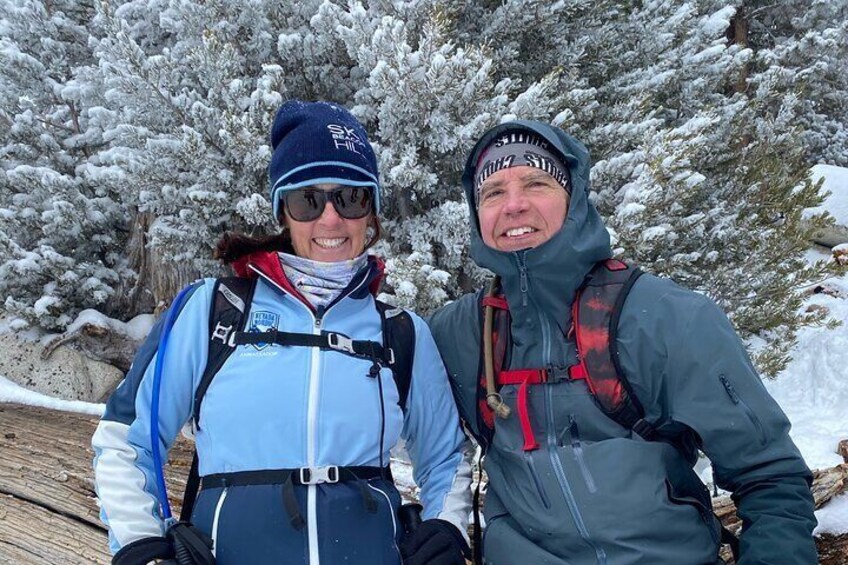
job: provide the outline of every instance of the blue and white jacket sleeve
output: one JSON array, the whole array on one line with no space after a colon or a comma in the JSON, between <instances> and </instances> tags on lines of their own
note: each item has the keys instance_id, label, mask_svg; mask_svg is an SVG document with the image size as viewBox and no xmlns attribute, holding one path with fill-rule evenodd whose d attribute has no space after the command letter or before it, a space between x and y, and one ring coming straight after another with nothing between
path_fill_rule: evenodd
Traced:
<instances>
[{"instance_id":1,"label":"blue and white jacket sleeve","mask_svg":"<svg viewBox=\"0 0 848 565\"><path fill-rule=\"evenodd\" d=\"M428 326L417 316L413 315L416 339L411 382L402 436L413 465L413 476L421 490L420 499L424 509L422 519L436 518L448 521L458 528L467 541L468 518L471 508L471 472L472 446L461 430L456 406L444 366Z\"/></svg>"},{"instance_id":2,"label":"blue and white jacket sleeve","mask_svg":"<svg viewBox=\"0 0 848 565\"><path fill-rule=\"evenodd\" d=\"M153 377L159 339L167 315L163 315L139 350L126 377L109 399L105 413L93 436L95 487L100 502L101 518L109 530L110 550L114 553L127 544L145 538L164 535L164 525L159 508L157 483L152 454L150 426ZM194 391L205 367L208 348L208 319L212 280L194 284L170 332L161 379L158 426L162 461L167 461L167 452L182 427L191 416Z\"/></svg>"}]
</instances>

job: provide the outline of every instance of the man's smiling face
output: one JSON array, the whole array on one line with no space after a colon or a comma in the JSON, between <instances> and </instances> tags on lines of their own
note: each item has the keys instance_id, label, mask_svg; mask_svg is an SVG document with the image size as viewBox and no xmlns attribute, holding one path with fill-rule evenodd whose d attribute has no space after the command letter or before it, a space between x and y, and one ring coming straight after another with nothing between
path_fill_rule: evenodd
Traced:
<instances>
[{"instance_id":1,"label":"man's smiling face","mask_svg":"<svg viewBox=\"0 0 848 565\"><path fill-rule=\"evenodd\" d=\"M498 171L487 178L480 187L478 213L481 235L486 246L502 251L516 251L535 247L547 241L561 229L567 213L569 200L568 194L552 176L536 168L528 166L517 166Z\"/></svg>"}]
</instances>

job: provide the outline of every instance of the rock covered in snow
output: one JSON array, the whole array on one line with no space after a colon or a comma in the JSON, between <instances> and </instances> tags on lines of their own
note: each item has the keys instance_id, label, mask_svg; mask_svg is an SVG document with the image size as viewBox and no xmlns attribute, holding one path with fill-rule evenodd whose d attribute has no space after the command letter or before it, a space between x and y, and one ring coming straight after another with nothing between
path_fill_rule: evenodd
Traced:
<instances>
[{"instance_id":1,"label":"rock covered in snow","mask_svg":"<svg viewBox=\"0 0 848 565\"><path fill-rule=\"evenodd\" d=\"M153 315L140 315L126 323L106 316L95 310L83 310L65 333L44 336L0 331L0 374L19 385L47 395L68 400L80 400L90 402L103 402L121 380L128 369L135 352L152 327L154 320ZM14 324L0 324L0 326L14 327Z\"/></svg>"},{"instance_id":2,"label":"rock covered in snow","mask_svg":"<svg viewBox=\"0 0 848 565\"><path fill-rule=\"evenodd\" d=\"M41 358L45 345L39 341L31 341L17 334L11 333L0 334L0 374L22 387L54 397L70 400L81 400L91 402L101 402L117 385L123 377L123 373L115 367L106 363L90 359L73 348L66 346L60 346L46 359Z\"/></svg>"}]
</instances>

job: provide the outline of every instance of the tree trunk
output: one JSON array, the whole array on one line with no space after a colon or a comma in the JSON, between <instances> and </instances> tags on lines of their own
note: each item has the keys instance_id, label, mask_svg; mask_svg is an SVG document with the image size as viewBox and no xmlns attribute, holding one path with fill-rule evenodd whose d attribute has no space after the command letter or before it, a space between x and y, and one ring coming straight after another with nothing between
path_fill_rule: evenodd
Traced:
<instances>
[{"instance_id":1,"label":"tree trunk","mask_svg":"<svg viewBox=\"0 0 848 565\"><path fill-rule=\"evenodd\" d=\"M726 33L727 40L729 45L738 45L745 48L749 47L749 26L748 17L744 9L744 6L740 6L730 22L729 27ZM735 92L744 93L747 89L747 83L749 72L749 64L744 64L741 69L734 88Z\"/></svg>"},{"instance_id":2,"label":"tree trunk","mask_svg":"<svg viewBox=\"0 0 848 565\"><path fill-rule=\"evenodd\" d=\"M153 312L158 314L169 306L176 294L185 286L198 278L201 274L186 262L180 263L166 262L157 248L149 244L149 233L156 220L152 213L136 211L130 227L130 233L125 252L128 259L128 265L136 274L136 280L121 281L122 286L116 289L114 297L108 306L106 313L127 320L139 314Z\"/></svg>"}]
</instances>

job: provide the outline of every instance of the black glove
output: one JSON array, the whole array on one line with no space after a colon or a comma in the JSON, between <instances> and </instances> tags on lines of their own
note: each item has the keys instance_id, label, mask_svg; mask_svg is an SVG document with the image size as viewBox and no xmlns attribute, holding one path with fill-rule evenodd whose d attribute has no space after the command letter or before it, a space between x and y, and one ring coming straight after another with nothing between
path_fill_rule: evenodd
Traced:
<instances>
[{"instance_id":1,"label":"black glove","mask_svg":"<svg viewBox=\"0 0 848 565\"><path fill-rule=\"evenodd\" d=\"M430 519L422 522L420 526L404 539L400 546L400 550L404 565L465 565L467 555L470 553L469 547L460 532L453 524L441 519Z\"/></svg>"},{"instance_id":2,"label":"black glove","mask_svg":"<svg viewBox=\"0 0 848 565\"><path fill-rule=\"evenodd\" d=\"M121 548L114 556L112 560L112 565L145 565L151 561L159 559L168 559L173 558L174 554L172 544L164 537L149 537L137 540Z\"/></svg>"}]
</instances>

